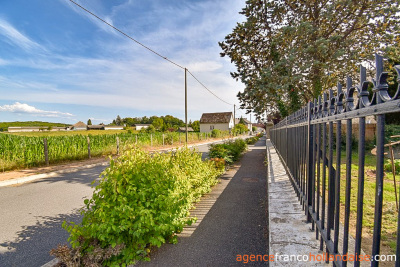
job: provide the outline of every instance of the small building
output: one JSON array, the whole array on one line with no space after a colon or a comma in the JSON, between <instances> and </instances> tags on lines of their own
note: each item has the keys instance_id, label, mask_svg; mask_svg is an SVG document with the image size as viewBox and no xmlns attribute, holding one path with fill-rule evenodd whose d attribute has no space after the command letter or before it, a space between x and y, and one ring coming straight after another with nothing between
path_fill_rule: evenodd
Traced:
<instances>
[{"instance_id":1,"label":"small building","mask_svg":"<svg viewBox=\"0 0 400 267\"><path fill-rule=\"evenodd\" d=\"M104 130L123 130L124 128L124 126L112 125L105 125L104 128Z\"/></svg>"},{"instance_id":2,"label":"small building","mask_svg":"<svg viewBox=\"0 0 400 267\"><path fill-rule=\"evenodd\" d=\"M87 125L87 130L104 130L104 125Z\"/></svg>"},{"instance_id":3,"label":"small building","mask_svg":"<svg viewBox=\"0 0 400 267\"><path fill-rule=\"evenodd\" d=\"M235 125L238 124L239 124L240 120L243 119L244 123L250 132L251 130L252 132L252 123L248 120L245 118L236 118L235 121Z\"/></svg>"},{"instance_id":4,"label":"small building","mask_svg":"<svg viewBox=\"0 0 400 267\"><path fill-rule=\"evenodd\" d=\"M33 132L50 131L66 131L67 129L67 127L48 126L24 126L22 127L8 127L8 132L12 133L13 132Z\"/></svg>"},{"instance_id":5,"label":"small building","mask_svg":"<svg viewBox=\"0 0 400 267\"><path fill-rule=\"evenodd\" d=\"M44 127L31 126L33 127L8 127L8 132L38 132L44 129L48 129Z\"/></svg>"},{"instance_id":6,"label":"small building","mask_svg":"<svg viewBox=\"0 0 400 267\"><path fill-rule=\"evenodd\" d=\"M230 131L234 126L234 122L233 113L231 112L221 112L217 113L203 113L201 118L200 121L200 132L210 132L214 129L218 129L224 131Z\"/></svg>"},{"instance_id":7,"label":"small building","mask_svg":"<svg viewBox=\"0 0 400 267\"><path fill-rule=\"evenodd\" d=\"M66 131L67 129L67 127L63 127L55 126L54 127L50 127L50 131Z\"/></svg>"},{"instance_id":8,"label":"small building","mask_svg":"<svg viewBox=\"0 0 400 267\"><path fill-rule=\"evenodd\" d=\"M144 128L144 129L149 127L151 124L135 124L136 130L138 131Z\"/></svg>"},{"instance_id":9,"label":"small building","mask_svg":"<svg viewBox=\"0 0 400 267\"><path fill-rule=\"evenodd\" d=\"M179 127L178 132L186 132L186 127ZM188 127L188 132L194 132L194 131L192 127Z\"/></svg>"},{"instance_id":10,"label":"small building","mask_svg":"<svg viewBox=\"0 0 400 267\"><path fill-rule=\"evenodd\" d=\"M87 130L87 125L81 121L78 122L72 126L72 130L76 130L74 131L81 130Z\"/></svg>"}]
</instances>

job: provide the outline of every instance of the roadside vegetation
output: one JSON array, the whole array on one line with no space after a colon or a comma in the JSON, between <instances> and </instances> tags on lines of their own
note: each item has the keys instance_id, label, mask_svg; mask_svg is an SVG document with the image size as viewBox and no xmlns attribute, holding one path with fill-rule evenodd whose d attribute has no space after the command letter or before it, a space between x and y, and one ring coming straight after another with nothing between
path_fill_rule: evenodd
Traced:
<instances>
[{"instance_id":1,"label":"roadside vegetation","mask_svg":"<svg viewBox=\"0 0 400 267\"><path fill-rule=\"evenodd\" d=\"M130 145L136 144L145 149L154 149L169 146L177 146L185 143L185 134L176 132L160 133L162 132L152 133L133 132L125 131L73 131L69 132L24 133L14 134L0 134L0 171L4 171L45 165L44 144L44 138L47 138L48 146L49 163L54 164L74 160L88 159L88 137L90 141L91 157L98 157L117 154L117 137L119 141L120 152ZM215 134L197 133L189 133L187 142L192 143L211 138L226 138L230 136L228 131L219 131Z\"/></svg>"},{"instance_id":2,"label":"roadside vegetation","mask_svg":"<svg viewBox=\"0 0 400 267\"><path fill-rule=\"evenodd\" d=\"M153 249L167 242L174 243L178 242L176 234L180 233L185 225L193 223L196 219L190 216L189 212L195 202L199 200L202 195L210 191L212 186L218 182L218 177L225 171L225 167L218 166L218 161L210 160L202 161L200 153L186 148L167 153L157 153L151 154L135 146L123 153L120 157L111 160L110 165L101 175L101 179L92 197L84 201L85 205L81 212L84 217L79 225L72 222L64 222L63 226L70 234L69 241L72 247L60 245L50 252L60 260L59 265L76 266L126 266L141 260L149 260L148 255ZM230 160L238 159L247 147L246 140L237 139L233 141L226 141L223 146L231 155Z\"/></svg>"}]
</instances>

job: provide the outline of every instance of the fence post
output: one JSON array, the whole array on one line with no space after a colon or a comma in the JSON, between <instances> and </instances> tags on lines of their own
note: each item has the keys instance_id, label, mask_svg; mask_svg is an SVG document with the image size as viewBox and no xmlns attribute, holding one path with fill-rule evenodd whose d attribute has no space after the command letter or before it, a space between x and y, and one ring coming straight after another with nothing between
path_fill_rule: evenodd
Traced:
<instances>
[{"instance_id":1,"label":"fence post","mask_svg":"<svg viewBox=\"0 0 400 267\"><path fill-rule=\"evenodd\" d=\"M49 166L48 149L48 147L47 138L44 138L44 151L46 166Z\"/></svg>"},{"instance_id":2,"label":"fence post","mask_svg":"<svg viewBox=\"0 0 400 267\"><path fill-rule=\"evenodd\" d=\"M384 152L385 118L385 114L377 115L376 142L377 149L376 160L376 179L375 202L375 210L373 238L372 253L372 257L379 254L380 252L381 233L382 219L383 194L384 160ZM381 74L383 74L383 57L377 54L375 55L376 63L376 83L373 90L376 95L376 99L378 105L384 102L381 95L381 90L383 93L388 90L388 85L385 78L381 80ZM379 261L373 261L370 266L379 266Z\"/></svg>"},{"instance_id":3,"label":"fence post","mask_svg":"<svg viewBox=\"0 0 400 267\"><path fill-rule=\"evenodd\" d=\"M151 144L151 148L152 146L152 142L153 144L152 138L152 134L150 134Z\"/></svg>"},{"instance_id":4,"label":"fence post","mask_svg":"<svg viewBox=\"0 0 400 267\"><path fill-rule=\"evenodd\" d=\"M306 158L307 162L307 182L306 180L307 186L307 203L306 208L307 222L311 222L311 215L309 209L310 206L312 206L312 199L313 191L312 193L313 187L312 188L313 182L313 149L313 130L312 132L313 127L311 124L311 110L313 106L313 105L312 101L308 103L307 114L307 130L308 134L307 141L307 149L306 147L307 154Z\"/></svg>"},{"instance_id":5,"label":"fence post","mask_svg":"<svg viewBox=\"0 0 400 267\"><path fill-rule=\"evenodd\" d=\"M162 144L164 147L165 142L164 144L164 134L162 134Z\"/></svg>"},{"instance_id":6,"label":"fence post","mask_svg":"<svg viewBox=\"0 0 400 267\"><path fill-rule=\"evenodd\" d=\"M136 144L138 144L138 136L137 133L135 139L136 137Z\"/></svg>"},{"instance_id":7,"label":"fence post","mask_svg":"<svg viewBox=\"0 0 400 267\"><path fill-rule=\"evenodd\" d=\"M117 135L116 139L117 147L117 155L119 155L119 138Z\"/></svg>"},{"instance_id":8,"label":"fence post","mask_svg":"<svg viewBox=\"0 0 400 267\"><path fill-rule=\"evenodd\" d=\"M90 139L88 135L87 137L88 151L88 157L90 160L91 156L91 152L90 143Z\"/></svg>"}]
</instances>

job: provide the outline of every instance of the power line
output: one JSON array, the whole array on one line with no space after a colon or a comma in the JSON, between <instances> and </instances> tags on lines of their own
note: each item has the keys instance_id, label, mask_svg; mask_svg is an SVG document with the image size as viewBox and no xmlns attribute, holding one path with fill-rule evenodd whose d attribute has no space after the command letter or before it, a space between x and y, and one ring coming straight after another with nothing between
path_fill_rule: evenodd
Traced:
<instances>
[{"instance_id":1,"label":"power line","mask_svg":"<svg viewBox=\"0 0 400 267\"><path fill-rule=\"evenodd\" d=\"M142 43L132 37L116 27L106 21L84 7L72 0L69 0L69 1L88 13L104 23L110 27L114 29L131 40L143 47L149 51L165 60L178 67L185 70L203 87L213 95L221 101L229 105L233 106L233 104L227 102L219 97L213 92L209 89L199 80L186 68L175 62L160 54Z\"/></svg>"},{"instance_id":2,"label":"power line","mask_svg":"<svg viewBox=\"0 0 400 267\"><path fill-rule=\"evenodd\" d=\"M229 103L222 99L209 89L200 81L188 70L187 70L190 75L203 87L213 95L221 101L229 105L233 106L233 104Z\"/></svg>"},{"instance_id":3,"label":"power line","mask_svg":"<svg viewBox=\"0 0 400 267\"><path fill-rule=\"evenodd\" d=\"M175 65L176 66L182 69L186 69L185 68L171 60L164 56L163 56L147 46L138 41L121 30L109 23L90 11L72 0L68 0L85 11L101 21L114 29L130 39L143 47L151 52Z\"/></svg>"}]
</instances>

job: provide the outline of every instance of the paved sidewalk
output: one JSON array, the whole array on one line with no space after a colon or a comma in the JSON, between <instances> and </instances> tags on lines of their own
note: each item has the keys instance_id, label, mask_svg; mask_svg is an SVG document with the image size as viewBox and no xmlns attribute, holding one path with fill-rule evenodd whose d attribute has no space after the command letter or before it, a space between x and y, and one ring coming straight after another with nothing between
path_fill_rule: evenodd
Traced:
<instances>
[{"instance_id":1,"label":"paved sidewalk","mask_svg":"<svg viewBox=\"0 0 400 267\"><path fill-rule=\"evenodd\" d=\"M177 245L166 244L152 254L150 262L141 262L134 266L264 266L268 264L262 261L245 263L236 261L237 255L268 255L268 241L266 207L266 181L267 169L264 164L265 154L265 136L253 146L249 146L249 150L238 163L235 167L228 171L221 179L221 183L216 186L211 193L205 196L198 204L193 214L199 218L196 224L186 228L179 236Z\"/></svg>"}]
</instances>

